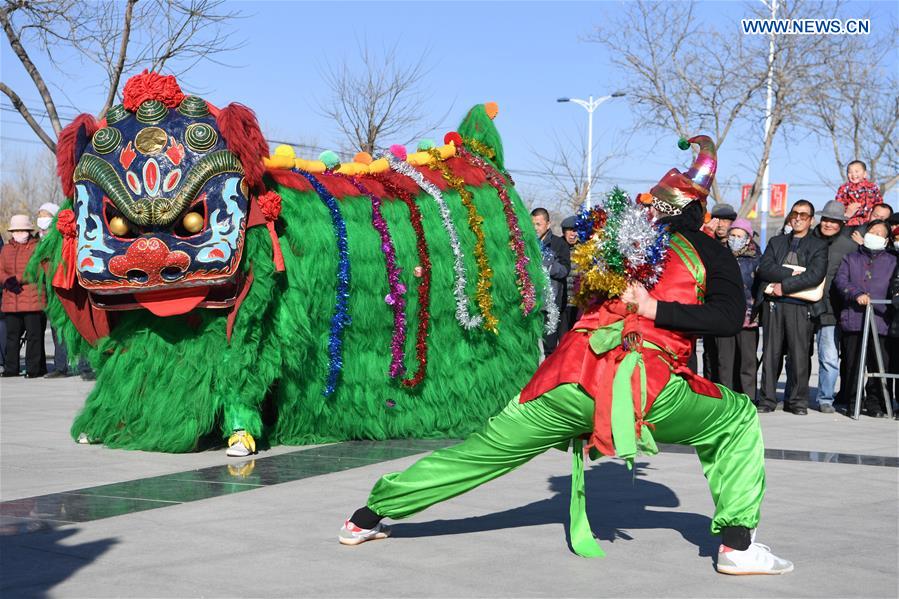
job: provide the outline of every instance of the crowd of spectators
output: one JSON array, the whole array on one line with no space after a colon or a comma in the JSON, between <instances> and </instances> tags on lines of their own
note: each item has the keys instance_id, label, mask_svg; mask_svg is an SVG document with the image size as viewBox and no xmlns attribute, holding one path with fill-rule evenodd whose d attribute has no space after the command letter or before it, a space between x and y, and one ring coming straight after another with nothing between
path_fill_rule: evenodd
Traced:
<instances>
[{"instance_id":1,"label":"crowd of spectators","mask_svg":"<svg viewBox=\"0 0 899 599\"><path fill-rule=\"evenodd\" d=\"M51 326L51 332L54 345L54 358L49 368L44 344L47 326L46 305L46 295L40 292L35 284L25 279L25 268L40 238L47 234L59 207L56 203L48 202L41 205L36 214L36 227L29 214L19 214L12 216L8 225L9 238L5 243L0 237L0 295L0 365L3 377L21 376L21 353L23 342L25 351L24 377L30 379L42 377L51 378L70 376L69 361L65 347L55 330ZM78 369L83 379L91 380L95 377L85 361L80 359Z\"/></svg>"},{"instance_id":2,"label":"crowd of spectators","mask_svg":"<svg viewBox=\"0 0 899 599\"><path fill-rule=\"evenodd\" d=\"M823 413L835 413L837 404L853 414L861 372L878 372L875 348L879 347L887 373L899 373L899 217L882 199L876 185L868 181L865 164L855 160L847 167L847 180L817 216L813 203L803 199L793 203L782 228L761 250L752 224L728 204L718 203L712 209L704 231L731 250L742 274L746 305L743 326L735 336L703 338L703 376L753 397L760 413L774 412L778 404L777 382L784 368L788 378L783 396L783 411L805 416L811 404ZM44 345L47 324L45 296L23 274L39 238L46 234L59 207L45 202L36 213L36 227L28 214L13 215L8 227L10 237L5 245L0 238L0 277L2 297L0 320L0 363L5 377L21 375L20 354L24 340L26 378L70 376L70 365L65 346L51 326L55 357L49 370ZM538 207L531 214L560 316L560 329L542 339L543 353L548 356L558 344L560 335L572 328L579 314L573 298L578 273L573 270L569 252L578 242L573 216L561 221L562 237L553 234L549 211ZM895 401L899 382L869 378L860 395L867 416L884 417L888 402ZM876 334L870 333L865 357L861 356L865 312L870 304ZM818 383L814 399L810 394L811 358L817 353ZM83 379L93 379L93 374L83 361L77 366Z\"/></svg>"},{"instance_id":3,"label":"crowd of spectators","mask_svg":"<svg viewBox=\"0 0 899 599\"><path fill-rule=\"evenodd\" d=\"M899 215L882 199L877 186L868 180L865 163L853 161L847 167L847 181L817 215L813 203L802 199L792 205L781 228L762 249L751 223L725 202L714 205L703 230L731 250L740 268L746 303L743 327L734 337L703 337L703 376L752 397L760 413L774 412L781 398L784 412L805 416L811 406L826 414L840 410L853 415L861 374L882 372L874 351L879 347L886 373L899 374ZM862 413L877 419L886 416L888 402L896 402L899 381L869 376L860 394ZM570 272L569 248L558 253L544 241L544 263L563 261L569 271L561 327L563 332L572 328L578 311L571 300L578 273ZM865 357L861 356L865 313L870 304L876 334L869 331ZM571 249L577 242L573 216L562 221L563 238ZM818 384L814 394L810 386L813 355L818 359ZM786 384L782 397L778 397L777 382L786 368Z\"/></svg>"}]
</instances>

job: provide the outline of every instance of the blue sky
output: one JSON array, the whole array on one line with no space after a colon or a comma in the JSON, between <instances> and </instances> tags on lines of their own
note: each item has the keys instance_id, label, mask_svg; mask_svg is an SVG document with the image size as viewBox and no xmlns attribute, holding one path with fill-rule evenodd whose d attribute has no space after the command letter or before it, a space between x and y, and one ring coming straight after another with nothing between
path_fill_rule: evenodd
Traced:
<instances>
[{"instance_id":1,"label":"blue sky","mask_svg":"<svg viewBox=\"0 0 899 599\"><path fill-rule=\"evenodd\" d=\"M432 71L425 81L430 93L425 109L436 118L452 107L449 117L431 136L440 139L445 131L453 129L471 105L493 99L501 105L497 124L504 138L507 163L527 201L550 197L547 184L531 173L539 168L533 151L551 151L553 136L574 139L586 130L586 111L574 105L556 103L557 96L584 97L614 92L618 76L603 45L583 41L597 23L622 6L617 2L232 2L230 7L246 13L234 37L247 41L243 48L223 57L228 66L206 63L193 68L182 86L221 106L235 100L254 108L268 138L292 140L337 149L343 143L336 127L316 113L317 98L324 94L321 69L345 56L355 57L358 39L376 48L399 44L400 54L410 60L427 50ZM806 197L819 206L833 197L833 190L822 183L821 173L836 178L830 147L810 138L786 143L782 136L776 141L771 164L771 181L791 184L790 200ZM656 130L640 130L627 141L627 154L610 162L600 189L619 181L630 192L640 192L674 166L686 167L687 153L676 150L674 135ZM96 112L102 104L102 76L93 65L81 65L68 56L56 54L75 77L49 71L51 80L65 88L60 110L67 117L81 111ZM619 145L634 123L629 106L622 98L603 104L594 115L595 154L600 156ZM738 202L740 183L750 183L753 173L743 145L729 139L720 156L719 177L729 201ZM2 111L2 155L6 157L43 151L35 137L16 113ZM2 78L32 106L37 106L37 93L5 41L2 48ZM847 13L871 13L873 27L897 22L897 2L851 2ZM701 2L697 17L712 23L744 16L741 2ZM889 201L899 205L895 193Z\"/></svg>"}]
</instances>

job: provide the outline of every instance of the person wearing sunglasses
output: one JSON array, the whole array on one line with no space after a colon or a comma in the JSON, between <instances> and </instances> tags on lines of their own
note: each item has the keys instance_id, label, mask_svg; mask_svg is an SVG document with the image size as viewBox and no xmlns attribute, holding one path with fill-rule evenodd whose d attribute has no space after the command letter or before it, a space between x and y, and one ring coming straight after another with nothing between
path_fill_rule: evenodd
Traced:
<instances>
[{"instance_id":1,"label":"person wearing sunglasses","mask_svg":"<svg viewBox=\"0 0 899 599\"><path fill-rule=\"evenodd\" d=\"M761 259L757 275L763 292L761 312L763 345L761 389L758 409L760 413L774 412L777 404L776 384L783 367L784 351L788 357L788 377L792 382L788 396L784 396L784 410L797 415L807 415L809 401L810 349L813 332L813 318L825 310L823 297L812 300L804 292L816 289L826 277L828 245L825 241L811 234L815 211L814 206L805 199L796 202L787 217L791 233L776 236L770 240Z\"/></svg>"}]
</instances>

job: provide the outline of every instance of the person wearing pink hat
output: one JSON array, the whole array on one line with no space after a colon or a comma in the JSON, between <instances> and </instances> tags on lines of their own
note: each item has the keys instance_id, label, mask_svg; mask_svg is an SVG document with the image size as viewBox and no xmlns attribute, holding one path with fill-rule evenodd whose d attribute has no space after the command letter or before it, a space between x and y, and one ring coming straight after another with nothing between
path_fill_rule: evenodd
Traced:
<instances>
[{"instance_id":1,"label":"person wearing pink hat","mask_svg":"<svg viewBox=\"0 0 899 599\"><path fill-rule=\"evenodd\" d=\"M44 351L44 341L45 321L42 316L45 305L45 297L38 293L36 285L23 281L25 268L34 251L38 241L34 234L35 228L29 215L18 214L11 217L8 229L12 237L0 253L0 279L4 290L1 307L7 323L6 352L4 359L4 377L18 376L20 368L19 361L20 341L24 334L26 341L26 378L42 377L46 370L46 359Z\"/></svg>"},{"instance_id":2,"label":"person wearing pink hat","mask_svg":"<svg viewBox=\"0 0 899 599\"><path fill-rule=\"evenodd\" d=\"M742 329L734 336L716 338L717 354L717 371L721 384L748 395L753 401L756 397L758 361L757 351L759 336L758 316L753 310L757 288L755 277L761 255L760 249L753 239L753 228L750 222L743 218L737 218L729 225L726 241L740 268L746 305Z\"/></svg>"}]
</instances>

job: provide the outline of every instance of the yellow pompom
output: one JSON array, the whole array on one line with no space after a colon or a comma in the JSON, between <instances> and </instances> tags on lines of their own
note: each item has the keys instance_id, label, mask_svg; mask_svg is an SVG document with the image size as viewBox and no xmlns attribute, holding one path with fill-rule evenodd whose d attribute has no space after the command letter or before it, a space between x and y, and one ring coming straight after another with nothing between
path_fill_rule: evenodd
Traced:
<instances>
[{"instance_id":1,"label":"yellow pompom","mask_svg":"<svg viewBox=\"0 0 899 599\"><path fill-rule=\"evenodd\" d=\"M290 146L285 144L281 144L276 147L274 151L274 156L290 158L292 159L296 157L295 150Z\"/></svg>"}]
</instances>

